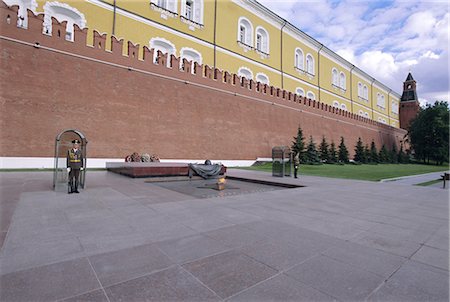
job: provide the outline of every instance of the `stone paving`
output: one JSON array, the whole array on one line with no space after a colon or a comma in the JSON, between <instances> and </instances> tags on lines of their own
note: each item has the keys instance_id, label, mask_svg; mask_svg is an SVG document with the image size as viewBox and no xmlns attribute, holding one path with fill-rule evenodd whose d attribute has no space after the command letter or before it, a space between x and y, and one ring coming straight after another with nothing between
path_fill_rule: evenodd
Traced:
<instances>
[{"instance_id":1,"label":"stone paving","mask_svg":"<svg viewBox=\"0 0 450 302\"><path fill-rule=\"evenodd\" d=\"M86 189L80 194L67 194L51 191L52 174L45 172L0 173L1 205L0 301L365 301L449 301L449 191L443 189L381 183L302 176L298 179L284 178L275 180L305 186L301 188L276 190L213 198L200 199L156 185L106 172L88 172ZM264 180L274 180L269 173L230 169L228 175Z\"/></svg>"}]
</instances>

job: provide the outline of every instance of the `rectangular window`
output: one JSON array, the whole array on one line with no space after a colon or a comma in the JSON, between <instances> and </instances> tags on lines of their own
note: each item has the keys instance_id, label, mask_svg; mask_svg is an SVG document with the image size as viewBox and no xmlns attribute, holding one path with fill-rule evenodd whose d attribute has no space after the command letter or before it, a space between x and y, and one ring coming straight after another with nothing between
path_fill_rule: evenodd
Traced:
<instances>
[{"instance_id":1,"label":"rectangular window","mask_svg":"<svg viewBox=\"0 0 450 302\"><path fill-rule=\"evenodd\" d=\"M241 43L245 43L245 32L246 30L244 26L240 26L240 41Z\"/></svg>"},{"instance_id":2,"label":"rectangular window","mask_svg":"<svg viewBox=\"0 0 450 302\"><path fill-rule=\"evenodd\" d=\"M193 21L193 2L188 0L186 1L185 12L185 17L188 19Z\"/></svg>"},{"instance_id":3,"label":"rectangular window","mask_svg":"<svg viewBox=\"0 0 450 302\"><path fill-rule=\"evenodd\" d=\"M262 47L262 36L258 34L256 40L256 49L260 51L261 51Z\"/></svg>"},{"instance_id":4,"label":"rectangular window","mask_svg":"<svg viewBox=\"0 0 450 302\"><path fill-rule=\"evenodd\" d=\"M163 8L167 9L167 0L158 0L158 6Z\"/></svg>"}]
</instances>

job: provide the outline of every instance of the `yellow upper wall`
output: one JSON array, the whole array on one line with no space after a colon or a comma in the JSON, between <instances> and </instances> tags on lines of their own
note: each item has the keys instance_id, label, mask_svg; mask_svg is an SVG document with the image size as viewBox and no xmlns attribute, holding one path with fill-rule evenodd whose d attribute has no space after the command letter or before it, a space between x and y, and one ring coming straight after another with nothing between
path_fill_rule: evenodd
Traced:
<instances>
[{"instance_id":1,"label":"yellow upper wall","mask_svg":"<svg viewBox=\"0 0 450 302\"><path fill-rule=\"evenodd\" d=\"M231 1L218 1L217 6L216 45L227 50L239 55L269 66L280 71L280 31L275 27L262 19L262 18ZM239 30L239 20L243 18L247 19L250 23L252 29L251 34L251 43L246 43L253 47L253 50L239 44L238 42ZM258 27L262 27L268 34L269 49L268 56L257 52L254 48L256 48L256 31Z\"/></svg>"},{"instance_id":2,"label":"yellow upper wall","mask_svg":"<svg viewBox=\"0 0 450 302\"><path fill-rule=\"evenodd\" d=\"M175 49L175 55L180 56L182 49L191 49L201 54L202 63L235 73L242 67L251 71L254 81L258 74L267 77L270 84L295 93L297 88L304 91L305 97L308 92L314 93L315 99L332 105L337 103L353 113L367 115L375 120L379 118L388 124L398 127L398 109L395 114L392 109L399 106L399 96L313 39L275 15L254 1L238 0L200 0L203 5L203 18L201 24L188 21L181 17L183 1L165 0L174 4L170 7L178 14L170 13L150 4L153 0L84 0L61 0L60 3L66 4L84 14L89 29L88 38L92 38L92 29L108 34L107 48L109 48L109 38L113 31L114 1L116 5L114 33L116 37L124 39L124 46L128 40L140 44L142 57L142 46L150 46L151 39L160 38L169 42ZM250 48L238 43L239 35L239 21L242 17L252 24ZM256 32L259 27L263 28L268 36L268 55L256 50ZM295 68L295 49L300 49L303 55L301 68ZM361 97L358 92L358 82L367 87L368 98ZM313 59L313 71L308 74L306 58L309 54ZM337 69L339 85L333 85L332 69ZM43 12L44 4L50 1L37 0L38 4L37 12ZM340 73L345 74L345 87L341 87ZM377 94L384 97L384 106L377 101Z\"/></svg>"},{"instance_id":3,"label":"yellow upper wall","mask_svg":"<svg viewBox=\"0 0 450 302\"><path fill-rule=\"evenodd\" d=\"M298 79L317 86L318 84L318 69L317 50L310 46L306 43L299 37L295 37L283 30L283 52L282 56L283 62L283 72ZM311 55L314 61L314 70L311 74L307 72L306 61L306 56ZM296 68L295 63L296 65L295 58L296 50L299 50L299 54L303 54L303 58L301 58L303 68Z\"/></svg>"}]
</instances>

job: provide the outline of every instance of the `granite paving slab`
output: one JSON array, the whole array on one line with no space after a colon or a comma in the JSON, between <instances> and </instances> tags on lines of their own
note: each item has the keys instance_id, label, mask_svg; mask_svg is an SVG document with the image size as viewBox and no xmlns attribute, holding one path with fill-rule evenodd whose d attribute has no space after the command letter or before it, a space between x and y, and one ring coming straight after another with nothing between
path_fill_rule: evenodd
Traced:
<instances>
[{"instance_id":1,"label":"granite paving slab","mask_svg":"<svg viewBox=\"0 0 450 302\"><path fill-rule=\"evenodd\" d=\"M373 233L369 231L367 231L354 238L351 239L353 242L373 248L383 250L387 252L402 256L407 258L412 256L421 246L419 243L404 240L390 236L391 235Z\"/></svg>"},{"instance_id":2,"label":"granite paving slab","mask_svg":"<svg viewBox=\"0 0 450 302\"><path fill-rule=\"evenodd\" d=\"M222 252L229 249L221 242L206 236L200 234L197 235L186 237L179 239L160 242L156 244L160 249L174 261L180 264L188 262Z\"/></svg>"},{"instance_id":3,"label":"granite paving slab","mask_svg":"<svg viewBox=\"0 0 450 302\"><path fill-rule=\"evenodd\" d=\"M253 230L246 228L245 225L236 225L234 226L227 227L204 233L204 235L210 237L219 241L225 245L230 248L234 248L249 244L264 239L264 236Z\"/></svg>"},{"instance_id":4,"label":"granite paving slab","mask_svg":"<svg viewBox=\"0 0 450 302\"><path fill-rule=\"evenodd\" d=\"M15 301L52 301L99 289L100 285L86 257L78 259L53 264L15 272L0 276L0 301L6 301L10 302Z\"/></svg>"},{"instance_id":5,"label":"granite paving slab","mask_svg":"<svg viewBox=\"0 0 450 302\"><path fill-rule=\"evenodd\" d=\"M51 241L47 241L43 243L35 243L29 244L25 241L22 245L10 246L8 244L1 250L0 265L0 274L3 275L9 273L34 267L72 259L80 258L85 256L85 251L79 240L74 237L67 237Z\"/></svg>"},{"instance_id":6,"label":"granite paving slab","mask_svg":"<svg viewBox=\"0 0 450 302\"><path fill-rule=\"evenodd\" d=\"M369 301L412 301L422 302L425 301L448 301L449 293L449 278L448 271L443 271L424 265L418 264L413 261L409 261L399 269L390 279L369 298Z\"/></svg>"},{"instance_id":7,"label":"granite paving slab","mask_svg":"<svg viewBox=\"0 0 450 302\"><path fill-rule=\"evenodd\" d=\"M410 258L417 261L423 263L443 269L449 271L449 254L448 250L446 250L425 246L423 246Z\"/></svg>"},{"instance_id":8,"label":"granite paving slab","mask_svg":"<svg viewBox=\"0 0 450 302\"><path fill-rule=\"evenodd\" d=\"M216 294L206 287L190 274L181 268L177 266L152 274L121 283L105 288L108 297L110 302L121 301L209 301L220 301L220 299Z\"/></svg>"},{"instance_id":9,"label":"granite paving slab","mask_svg":"<svg viewBox=\"0 0 450 302\"><path fill-rule=\"evenodd\" d=\"M122 282L149 274L155 271L165 269L174 263L171 260L153 244L148 244L146 245L138 246L96 255L89 257L91 263L103 287L106 287L116 283Z\"/></svg>"},{"instance_id":10,"label":"granite paving slab","mask_svg":"<svg viewBox=\"0 0 450 302\"><path fill-rule=\"evenodd\" d=\"M8 189L6 196L10 201L0 200L0 221L5 239L0 254L1 302L12 295L23 301L59 301L65 299L81 300L140 301L147 299L156 301L237 299L259 301L266 299L303 301L337 299L341 301L363 301L367 293L374 299L385 301L403 301L426 300L448 301L448 191L383 183L302 176L298 179L273 177L268 173L230 169L228 173L233 176L246 176L255 179L305 185L306 187L200 199L150 184L141 179L132 179L102 171L89 171L87 189L78 194L51 191L52 172L0 173L0 190ZM97 268L108 286L108 296L102 292L101 284L96 277L91 287L90 278L97 273L82 262L100 258ZM79 263L74 269L80 274L71 274L66 264L56 269L43 269L71 261ZM150 248L147 258L140 249Z\"/></svg>"},{"instance_id":11,"label":"granite paving slab","mask_svg":"<svg viewBox=\"0 0 450 302\"><path fill-rule=\"evenodd\" d=\"M280 243L274 240L263 240L245 246L237 250L279 271L285 270L294 266L318 254L319 250L316 246L306 243L301 246L297 245L291 245L287 243Z\"/></svg>"},{"instance_id":12,"label":"granite paving slab","mask_svg":"<svg viewBox=\"0 0 450 302\"><path fill-rule=\"evenodd\" d=\"M407 260L406 258L389 253L350 242L342 242L342 243L322 252L322 254L334 259L381 276L387 278L394 272Z\"/></svg>"},{"instance_id":13,"label":"granite paving slab","mask_svg":"<svg viewBox=\"0 0 450 302\"><path fill-rule=\"evenodd\" d=\"M224 299L229 297L276 274L277 271L243 254L236 251L230 251L215 255L205 258L183 265L183 267L219 296Z\"/></svg>"},{"instance_id":14,"label":"granite paving slab","mask_svg":"<svg viewBox=\"0 0 450 302\"><path fill-rule=\"evenodd\" d=\"M260 283L232 297L229 301L240 301L244 302L251 301L277 302L282 301L307 301L311 302L315 301L320 302L333 301L337 301L337 299L299 282L283 274L281 274Z\"/></svg>"},{"instance_id":15,"label":"granite paving slab","mask_svg":"<svg viewBox=\"0 0 450 302\"><path fill-rule=\"evenodd\" d=\"M449 250L449 224L442 226L425 242L425 245L441 249Z\"/></svg>"},{"instance_id":16,"label":"granite paving slab","mask_svg":"<svg viewBox=\"0 0 450 302\"><path fill-rule=\"evenodd\" d=\"M103 289L99 290L97 290L87 293L68 298L63 300L59 300L58 302L109 302L109 301Z\"/></svg>"},{"instance_id":17,"label":"granite paving slab","mask_svg":"<svg viewBox=\"0 0 450 302\"><path fill-rule=\"evenodd\" d=\"M384 278L349 265L324 256L317 256L287 271L286 274L296 280L306 284L339 299L343 301L362 301L372 293L384 280Z\"/></svg>"}]
</instances>

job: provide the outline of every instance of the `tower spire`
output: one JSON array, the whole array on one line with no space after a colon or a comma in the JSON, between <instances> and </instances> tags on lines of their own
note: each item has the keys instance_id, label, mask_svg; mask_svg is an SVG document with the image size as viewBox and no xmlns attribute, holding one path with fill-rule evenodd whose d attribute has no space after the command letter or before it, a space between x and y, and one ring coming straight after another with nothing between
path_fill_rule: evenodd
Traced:
<instances>
[{"instance_id":1,"label":"tower spire","mask_svg":"<svg viewBox=\"0 0 450 302\"><path fill-rule=\"evenodd\" d=\"M417 115L419 111L420 107L416 90L416 82L413 77L410 70L407 76L406 80L403 84L403 93L401 98L400 111L400 127L407 130L411 122Z\"/></svg>"}]
</instances>

